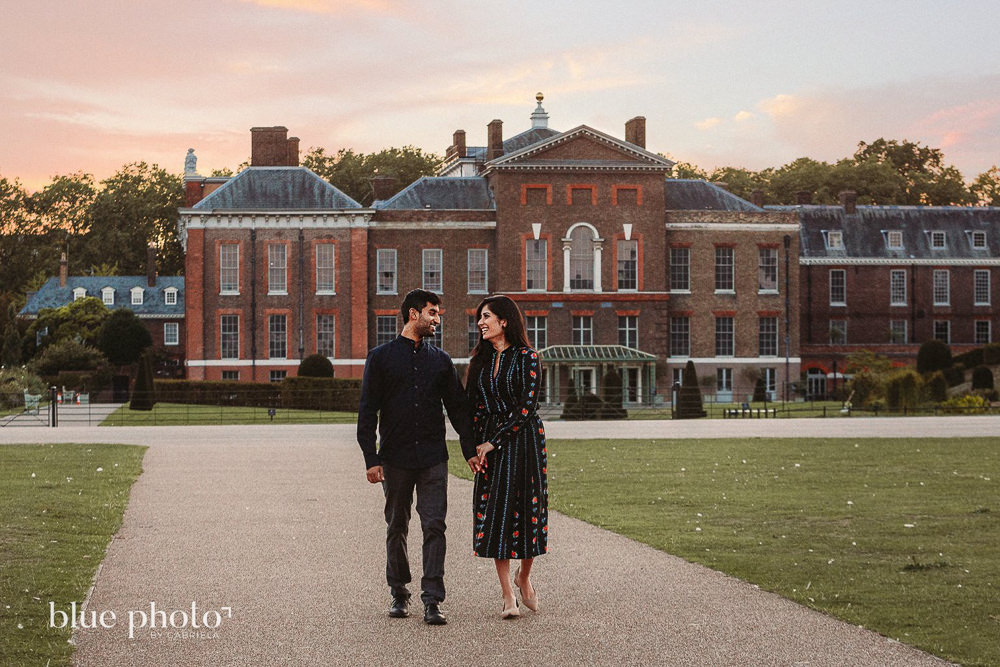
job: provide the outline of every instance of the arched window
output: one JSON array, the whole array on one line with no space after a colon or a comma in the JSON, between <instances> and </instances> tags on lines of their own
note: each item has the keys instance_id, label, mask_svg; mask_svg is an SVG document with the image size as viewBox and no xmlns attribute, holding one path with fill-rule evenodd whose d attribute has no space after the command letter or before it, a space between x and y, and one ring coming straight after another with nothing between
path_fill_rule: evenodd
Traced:
<instances>
[{"instance_id":1,"label":"arched window","mask_svg":"<svg viewBox=\"0 0 1000 667\"><path fill-rule=\"evenodd\" d=\"M564 245L564 291L601 291L601 241L595 228L586 223L578 223L569 228L567 237L563 239Z\"/></svg>"}]
</instances>

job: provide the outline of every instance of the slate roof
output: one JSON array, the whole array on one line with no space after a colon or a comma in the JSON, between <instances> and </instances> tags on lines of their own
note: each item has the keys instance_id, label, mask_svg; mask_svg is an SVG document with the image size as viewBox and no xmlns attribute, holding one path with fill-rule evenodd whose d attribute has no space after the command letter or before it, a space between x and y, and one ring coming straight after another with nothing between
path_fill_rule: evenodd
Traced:
<instances>
[{"instance_id":1,"label":"slate roof","mask_svg":"<svg viewBox=\"0 0 1000 667\"><path fill-rule=\"evenodd\" d=\"M158 276L154 287L148 287L146 274L139 276L68 276L65 287L60 287L58 277L49 278L39 291L29 299L18 315L30 317L37 316L40 310L47 308L59 308L74 301L73 290L79 287L86 289L86 296L102 298L102 288L111 287L115 289L114 302L108 309L129 308L139 317L152 318L183 318L185 310L184 286L186 279L182 276ZM135 287L142 287L144 291L142 305L131 305L131 289ZM165 305L164 290L172 287L177 289L177 305Z\"/></svg>"},{"instance_id":2,"label":"slate roof","mask_svg":"<svg viewBox=\"0 0 1000 667\"><path fill-rule=\"evenodd\" d=\"M422 177L388 200L374 202L373 208L392 210L435 209L440 210L495 209L495 204L485 178L480 177Z\"/></svg>"},{"instance_id":3,"label":"slate roof","mask_svg":"<svg viewBox=\"0 0 1000 667\"><path fill-rule=\"evenodd\" d=\"M504 153L506 155L555 136L561 134L561 132L547 127L543 128L531 128L521 133L503 141ZM466 156L473 159L484 162L487 160L487 147L483 146L469 146L466 150Z\"/></svg>"},{"instance_id":4,"label":"slate roof","mask_svg":"<svg viewBox=\"0 0 1000 667\"><path fill-rule=\"evenodd\" d=\"M253 210L257 211L276 210L337 210L362 208L360 204L310 170L304 167L250 167L241 172L197 203L192 210Z\"/></svg>"},{"instance_id":5,"label":"slate roof","mask_svg":"<svg viewBox=\"0 0 1000 667\"><path fill-rule=\"evenodd\" d=\"M908 260L913 259L945 260L962 259L986 259L1000 257L1000 208L992 207L857 206L855 214L847 214L842 206L797 206L767 207L768 210L798 210L801 225L800 234L802 258L858 258ZM825 231L842 231L843 249L827 249ZM902 249L889 249L887 239L888 231L901 231L903 239ZM946 240L944 249L931 248L930 231L944 231ZM986 248L978 249L973 247L971 237L973 231L986 232Z\"/></svg>"},{"instance_id":6,"label":"slate roof","mask_svg":"<svg viewBox=\"0 0 1000 667\"><path fill-rule=\"evenodd\" d=\"M703 180L685 179L666 179L666 209L671 210L707 210L761 212L765 210L751 203L712 183Z\"/></svg>"}]
</instances>

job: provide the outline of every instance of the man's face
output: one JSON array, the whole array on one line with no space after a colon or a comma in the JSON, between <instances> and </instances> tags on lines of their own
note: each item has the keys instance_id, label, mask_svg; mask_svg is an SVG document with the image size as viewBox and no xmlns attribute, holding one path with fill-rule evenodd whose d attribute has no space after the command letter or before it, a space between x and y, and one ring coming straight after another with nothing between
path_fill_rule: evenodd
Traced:
<instances>
[{"instance_id":1,"label":"man's face","mask_svg":"<svg viewBox=\"0 0 1000 667\"><path fill-rule=\"evenodd\" d=\"M432 337L440 323L440 307L429 303L418 313L414 328L414 332L422 338ZM411 313L415 311L415 309L411 309Z\"/></svg>"}]
</instances>

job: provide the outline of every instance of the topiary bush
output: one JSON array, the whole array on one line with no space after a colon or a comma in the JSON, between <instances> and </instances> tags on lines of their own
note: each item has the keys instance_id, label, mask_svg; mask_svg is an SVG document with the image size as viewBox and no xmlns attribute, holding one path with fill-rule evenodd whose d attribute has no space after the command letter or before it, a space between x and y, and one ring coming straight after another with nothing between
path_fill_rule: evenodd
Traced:
<instances>
[{"instance_id":1,"label":"topiary bush","mask_svg":"<svg viewBox=\"0 0 1000 667\"><path fill-rule=\"evenodd\" d=\"M627 411L623 406L623 385L621 377L618 371L614 369L609 369L602 381L603 407L600 418L609 420L620 419L626 419L628 415Z\"/></svg>"},{"instance_id":2,"label":"topiary bush","mask_svg":"<svg viewBox=\"0 0 1000 667\"><path fill-rule=\"evenodd\" d=\"M701 393L693 361L689 360L686 365L682 377L682 383L678 392L677 405L675 415L677 419L686 419L701 418L707 416L703 406Z\"/></svg>"},{"instance_id":3,"label":"topiary bush","mask_svg":"<svg viewBox=\"0 0 1000 667\"><path fill-rule=\"evenodd\" d=\"M156 402L152 357L148 349L141 357L129 407L132 410L151 411Z\"/></svg>"},{"instance_id":4,"label":"topiary bush","mask_svg":"<svg viewBox=\"0 0 1000 667\"><path fill-rule=\"evenodd\" d=\"M954 387L965 382L965 375L964 370L955 366L951 366L940 371L944 376L949 387Z\"/></svg>"},{"instance_id":5,"label":"topiary bush","mask_svg":"<svg viewBox=\"0 0 1000 667\"><path fill-rule=\"evenodd\" d=\"M923 375L948 368L952 365L952 354L948 345L941 341L936 339L927 341L920 346L917 357L917 372Z\"/></svg>"},{"instance_id":6,"label":"topiary bush","mask_svg":"<svg viewBox=\"0 0 1000 667\"><path fill-rule=\"evenodd\" d=\"M106 358L98 349L71 339L66 339L48 346L28 364L28 369L40 376L53 376L62 371L86 371L95 370L108 362Z\"/></svg>"},{"instance_id":7,"label":"topiary bush","mask_svg":"<svg viewBox=\"0 0 1000 667\"><path fill-rule=\"evenodd\" d=\"M755 402L766 402L767 396L763 377L758 377L755 382L752 400Z\"/></svg>"},{"instance_id":8,"label":"topiary bush","mask_svg":"<svg viewBox=\"0 0 1000 667\"><path fill-rule=\"evenodd\" d=\"M889 409L896 410L911 409L916 407L920 404L923 385L922 377L911 369L905 369L892 375L886 382L886 403ZM943 389L946 393L943 376L937 374Z\"/></svg>"},{"instance_id":9,"label":"topiary bush","mask_svg":"<svg viewBox=\"0 0 1000 667\"><path fill-rule=\"evenodd\" d=\"M947 398L948 383L943 373L939 371L930 375L925 384L925 393L929 401L937 403L944 402Z\"/></svg>"},{"instance_id":10,"label":"topiary bush","mask_svg":"<svg viewBox=\"0 0 1000 667\"><path fill-rule=\"evenodd\" d=\"M328 358L320 354L314 354L306 357L301 362L297 372L297 377L328 378L334 378L334 369L332 364Z\"/></svg>"},{"instance_id":11,"label":"topiary bush","mask_svg":"<svg viewBox=\"0 0 1000 667\"><path fill-rule=\"evenodd\" d=\"M1000 365L1000 343L991 343L983 347L983 364L988 365Z\"/></svg>"},{"instance_id":12,"label":"topiary bush","mask_svg":"<svg viewBox=\"0 0 1000 667\"><path fill-rule=\"evenodd\" d=\"M972 389L981 389L990 390L994 389L994 379L992 371L985 366L977 366L972 373Z\"/></svg>"},{"instance_id":13,"label":"topiary bush","mask_svg":"<svg viewBox=\"0 0 1000 667\"><path fill-rule=\"evenodd\" d=\"M569 392L567 398L563 405L563 409L560 418L564 420L577 420L582 418L581 415L582 414L580 402L574 386L570 385Z\"/></svg>"}]
</instances>

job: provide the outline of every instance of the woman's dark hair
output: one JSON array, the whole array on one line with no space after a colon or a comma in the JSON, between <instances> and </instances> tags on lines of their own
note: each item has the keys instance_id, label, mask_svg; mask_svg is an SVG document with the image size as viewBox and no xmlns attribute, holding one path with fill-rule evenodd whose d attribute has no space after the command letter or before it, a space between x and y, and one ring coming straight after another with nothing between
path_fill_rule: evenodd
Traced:
<instances>
[{"instance_id":1,"label":"woman's dark hair","mask_svg":"<svg viewBox=\"0 0 1000 667\"><path fill-rule=\"evenodd\" d=\"M504 331L507 342L514 347L531 347L527 339L523 315L515 302L505 295L493 295L483 299L476 309L475 318L477 325L484 307L488 306L492 313L500 320L506 320L507 325ZM492 344L483 340L480 334L480 339L471 353L467 379L467 387L471 392L482 368L489 362L494 349Z\"/></svg>"},{"instance_id":2,"label":"woman's dark hair","mask_svg":"<svg viewBox=\"0 0 1000 667\"><path fill-rule=\"evenodd\" d=\"M405 296L400 308L404 326L409 320L409 310L412 308L420 312L426 307L428 303L435 305L440 305L440 298L432 292L417 288L411 291Z\"/></svg>"}]
</instances>

